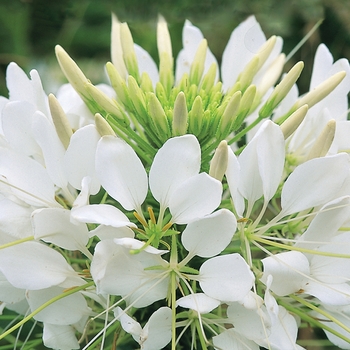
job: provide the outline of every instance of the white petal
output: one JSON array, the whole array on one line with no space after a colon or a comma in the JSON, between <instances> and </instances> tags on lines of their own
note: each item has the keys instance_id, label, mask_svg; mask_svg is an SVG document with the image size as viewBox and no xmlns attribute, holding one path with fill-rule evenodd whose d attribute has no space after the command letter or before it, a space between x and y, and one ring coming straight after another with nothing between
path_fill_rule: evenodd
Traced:
<instances>
[{"instance_id":1,"label":"white petal","mask_svg":"<svg viewBox=\"0 0 350 350\"><path fill-rule=\"evenodd\" d=\"M69 276L76 276L76 274L60 253L44 245L37 242L25 242L20 244L0 250L0 270L12 285L18 288L36 290L50 287L61 283Z\"/></svg>"},{"instance_id":2,"label":"white petal","mask_svg":"<svg viewBox=\"0 0 350 350\"><path fill-rule=\"evenodd\" d=\"M195 175L198 174L200 167L200 146L198 141L194 135L185 135L184 136L176 137L167 140L157 153L150 170L149 177L150 188L154 197L165 209L169 204L169 199L172 194L182 182Z\"/></svg>"},{"instance_id":3,"label":"white petal","mask_svg":"<svg viewBox=\"0 0 350 350\"><path fill-rule=\"evenodd\" d=\"M183 28L182 40L183 44L183 49L179 53L176 60L176 66L175 79L177 83L182 77L184 73L189 73L199 45L204 38L202 32L189 21L187 19ZM214 55L212 53L208 47L206 54L206 58L204 68L204 75L208 70L212 63L216 63L217 68L218 65ZM218 78L218 71L217 76Z\"/></svg>"},{"instance_id":4,"label":"white petal","mask_svg":"<svg viewBox=\"0 0 350 350\"><path fill-rule=\"evenodd\" d=\"M292 251L288 252L282 253L262 259L262 262L264 266L264 273L261 280L266 283L268 276L272 274L273 280L271 287L272 291L279 296L283 296L297 292L303 289L308 280L310 273L309 263L305 255L296 251Z\"/></svg>"},{"instance_id":5,"label":"white petal","mask_svg":"<svg viewBox=\"0 0 350 350\"><path fill-rule=\"evenodd\" d=\"M75 329L71 326L66 326L52 325L44 322L43 338L43 342L46 347L55 349L66 350L80 349L80 346L76 338L75 333Z\"/></svg>"},{"instance_id":6,"label":"white petal","mask_svg":"<svg viewBox=\"0 0 350 350\"><path fill-rule=\"evenodd\" d=\"M91 177L90 194L96 194L100 188L100 184L95 175L95 157L97 144L100 138L100 135L94 125L88 125L76 131L72 136L64 158L64 169L69 182L75 189L81 190L82 179L87 176Z\"/></svg>"},{"instance_id":7,"label":"white petal","mask_svg":"<svg viewBox=\"0 0 350 350\"><path fill-rule=\"evenodd\" d=\"M65 153L65 149L58 136L55 128L53 124L49 121L47 117L40 112L36 112L33 116L32 128L34 137L41 148L45 163L45 166L50 177L55 184L59 187L63 188L67 186L67 178L63 170L63 158Z\"/></svg>"},{"instance_id":8,"label":"white petal","mask_svg":"<svg viewBox=\"0 0 350 350\"><path fill-rule=\"evenodd\" d=\"M198 313L203 314L209 313L213 310L220 305L220 301L219 301L215 299L211 298L203 293L197 293L193 294L187 295L181 298L176 301L176 306L180 306L184 308L186 308L197 311Z\"/></svg>"},{"instance_id":9,"label":"white petal","mask_svg":"<svg viewBox=\"0 0 350 350\"><path fill-rule=\"evenodd\" d=\"M282 190L281 198L282 212L286 215L297 212L317 206L322 205L340 196L341 187L348 176L349 162L349 156L344 153L333 156L313 159L298 166L291 174L286 181Z\"/></svg>"},{"instance_id":10,"label":"white petal","mask_svg":"<svg viewBox=\"0 0 350 350\"><path fill-rule=\"evenodd\" d=\"M167 307L161 307L156 311L152 314L144 328L144 332L142 332L140 341L141 349L146 350L159 350L164 348L171 340L172 313L171 309Z\"/></svg>"},{"instance_id":11,"label":"white petal","mask_svg":"<svg viewBox=\"0 0 350 350\"><path fill-rule=\"evenodd\" d=\"M29 156L33 156L40 159L41 157L41 149L34 138L32 130L32 118L36 108L31 104L25 101L8 102L2 111L1 117L3 133L6 139L14 150Z\"/></svg>"},{"instance_id":12,"label":"white petal","mask_svg":"<svg viewBox=\"0 0 350 350\"><path fill-rule=\"evenodd\" d=\"M270 200L275 193L281 180L284 164L284 150L285 148L283 135L279 126L270 121L265 121L258 131L241 154L238 159L241 168L239 190L248 201L254 202L264 194L265 201Z\"/></svg>"},{"instance_id":13,"label":"white petal","mask_svg":"<svg viewBox=\"0 0 350 350\"><path fill-rule=\"evenodd\" d=\"M121 325L125 332L130 333L135 340L135 341L139 342L142 329L141 325L131 317L124 312L120 307L117 307L117 308L113 310L115 318L116 317L120 321Z\"/></svg>"},{"instance_id":14,"label":"white petal","mask_svg":"<svg viewBox=\"0 0 350 350\"><path fill-rule=\"evenodd\" d=\"M33 317L39 321L57 325L67 325L76 323L83 317L90 314L90 310L87 306L86 300L81 293L74 293L56 301L45 308ZM32 312L51 299L58 296L63 293L64 289L59 287L51 287L51 288L33 291L27 291L26 296Z\"/></svg>"},{"instance_id":15,"label":"white petal","mask_svg":"<svg viewBox=\"0 0 350 350\"><path fill-rule=\"evenodd\" d=\"M201 173L190 178L179 185L169 198L169 209L172 215L172 221L179 224L185 224L209 214L219 206L221 202L222 190L222 183L205 173Z\"/></svg>"},{"instance_id":16,"label":"white petal","mask_svg":"<svg viewBox=\"0 0 350 350\"><path fill-rule=\"evenodd\" d=\"M237 222L235 216L228 210L222 209L214 213L198 220L189 223L183 232L181 238L184 248L192 254L202 257L211 257L217 255L228 246L236 230Z\"/></svg>"},{"instance_id":17,"label":"white petal","mask_svg":"<svg viewBox=\"0 0 350 350\"><path fill-rule=\"evenodd\" d=\"M70 219L71 211L61 208L45 208L43 209L39 209L33 212L33 227L35 239L42 239L43 241L52 243L64 249L71 250L79 250L86 253L86 246L89 239L88 230L85 224L79 223L73 224Z\"/></svg>"},{"instance_id":18,"label":"white petal","mask_svg":"<svg viewBox=\"0 0 350 350\"><path fill-rule=\"evenodd\" d=\"M229 302L241 300L246 296L253 285L254 280L254 276L245 260L237 253L236 254L232 254L215 257L208 260L203 263L200 269L200 275L199 283L204 293L213 298L225 302Z\"/></svg>"},{"instance_id":19,"label":"white petal","mask_svg":"<svg viewBox=\"0 0 350 350\"><path fill-rule=\"evenodd\" d=\"M234 207L239 217L243 216L245 206L243 197L238 190L239 181L240 177L240 165L236 156L230 146L228 149L228 164L226 172L226 177L233 202Z\"/></svg>"},{"instance_id":20,"label":"white petal","mask_svg":"<svg viewBox=\"0 0 350 350\"><path fill-rule=\"evenodd\" d=\"M73 218L78 221L88 223L93 223L106 225L115 227L132 226L136 226L132 223L131 223L124 213L117 208L111 205L103 204L94 204L85 206L75 209L72 213Z\"/></svg>"},{"instance_id":21,"label":"white petal","mask_svg":"<svg viewBox=\"0 0 350 350\"><path fill-rule=\"evenodd\" d=\"M0 174L10 186L12 193L22 200L31 205L38 206L51 206L55 207L59 206L55 200L55 188L44 167L34 160L21 154L15 152L9 149L2 149L0 151Z\"/></svg>"},{"instance_id":22,"label":"white petal","mask_svg":"<svg viewBox=\"0 0 350 350\"><path fill-rule=\"evenodd\" d=\"M5 303L14 304L19 302L25 299L25 291L24 289L20 289L13 286L7 280L4 275L0 272L0 301Z\"/></svg>"},{"instance_id":23,"label":"white petal","mask_svg":"<svg viewBox=\"0 0 350 350\"><path fill-rule=\"evenodd\" d=\"M264 44L266 40L265 36L259 24L256 20L254 16L251 16L235 28L223 53L222 60L222 75L223 87L225 91L234 85L237 79L239 74L250 60L258 51L262 44Z\"/></svg>"},{"instance_id":24,"label":"white petal","mask_svg":"<svg viewBox=\"0 0 350 350\"><path fill-rule=\"evenodd\" d=\"M216 350L233 350L231 349L240 350L259 350L260 348L256 343L248 339L241 335L232 328L225 331L218 335L213 337L213 343Z\"/></svg>"},{"instance_id":25,"label":"white petal","mask_svg":"<svg viewBox=\"0 0 350 350\"><path fill-rule=\"evenodd\" d=\"M9 97L11 101L20 100L27 101L33 104L34 98L33 90L32 85L29 79L22 69L15 63L11 62L7 67L6 76L6 81L9 92Z\"/></svg>"},{"instance_id":26,"label":"white petal","mask_svg":"<svg viewBox=\"0 0 350 350\"><path fill-rule=\"evenodd\" d=\"M104 136L100 141L97 148L96 159L96 170L102 185L109 195L119 202L126 210L139 210L142 203L145 200L148 188L147 181L147 175L143 166L140 160L133 149L126 143L122 140L112 136Z\"/></svg>"},{"instance_id":27,"label":"white petal","mask_svg":"<svg viewBox=\"0 0 350 350\"><path fill-rule=\"evenodd\" d=\"M100 225L95 229L89 232L89 236L92 237L95 235L101 240L106 239L120 238L125 237L134 238L134 232L128 227L121 227L115 228L117 227Z\"/></svg>"},{"instance_id":28,"label":"white petal","mask_svg":"<svg viewBox=\"0 0 350 350\"><path fill-rule=\"evenodd\" d=\"M154 61L148 52L138 45L134 44L135 53L137 58L140 76L142 76L143 72L147 73L151 79L151 80L152 81L154 88L159 80L159 78L158 69Z\"/></svg>"}]
</instances>

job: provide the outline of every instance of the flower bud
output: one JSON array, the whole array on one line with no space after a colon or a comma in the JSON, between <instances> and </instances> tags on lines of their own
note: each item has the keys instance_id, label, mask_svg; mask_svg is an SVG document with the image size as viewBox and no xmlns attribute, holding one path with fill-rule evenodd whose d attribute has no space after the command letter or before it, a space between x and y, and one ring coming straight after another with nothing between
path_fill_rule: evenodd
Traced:
<instances>
[{"instance_id":1,"label":"flower bud","mask_svg":"<svg viewBox=\"0 0 350 350\"><path fill-rule=\"evenodd\" d=\"M95 116L95 124L98 131L101 136L110 135L114 136L116 135L115 133L109 124L106 120L100 113L96 113Z\"/></svg>"},{"instance_id":2,"label":"flower bud","mask_svg":"<svg viewBox=\"0 0 350 350\"><path fill-rule=\"evenodd\" d=\"M56 98L53 94L49 94L48 98L49 104L50 109L53 121L57 134L59 137L64 147L67 149L70 142L70 137L71 137L73 133L71 127L64 111Z\"/></svg>"},{"instance_id":3,"label":"flower bud","mask_svg":"<svg viewBox=\"0 0 350 350\"><path fill-rule=\"evenodd\" d=\"M339 85L346 75L346 71L342 71L333 75L327 79L297 101L294 108L296 108L307 103L310 108L323 99L328 95Z\"/></svg>"},{"instance_id":4,"label":"flower bud","mask_svg":"<svg viewBox=\"0 0 350 350\"><path fill-rule=\"evenodd\" d=\"M124 80L126 79L127 75L127 70L124 62L123 53L120 30L121 24L117 18L115 14L112 13L112 19L111 42L111 59L113 64L120 75Z\"/></svg>"},{"instance_id":5,"label":"flower bud","mask_svg":"<svg viewBox=\"0 0 350 350\"><path fill-rule=\"evenodd\" d=\"M188 123L188 114L185 94L181 91L178 95L175 101L174 106L173 115L172 128L172 132L173 136L180 136L186 134Z\"/></svg>"},{"instance_id":6,"label":"flower bud","mask_svg":"<svg viewBox=\"0 0 350 350\"><path fill-rule=\"evenodd\" d=\"M218 181L222 181L224 175L227 169L228 161L228 147L227 143L224 139L223 141L221 141L215 152L210 164L209 175L218 180Z\"/></svg>"},{"instance_id":7,"label":"flower bud","mask_svg":"<svg viewBox=\"0 0 350 350\"><path fill-rule=\"evenodd\" d=\"M227 106L221 118L220 131L221 134L227 135L230 133L232 125L235 120L236 119L240 104L242 95L240 91L237 91L231 98L229 101Z\"/></svg>"},{"instance_id":8,"label":"flower bud","mask_svg":"<svg viewBox=\"0 0 350 350\"><path fill-rule=\"evenodd\" d=\"M134 44L132 36L128 26L127 23L122 23L120 26L120 32L121 42L123 53L123 58L129 74L132 75L139 83L139 78L140 78L139 74L138 63L134 47Z\"/></svg>"},{"instance_id":9,"label":"flower bud","mask_svg":"<svg viewBox=\"0 0 350 350\"><path fill-rule=\"evenodd\" d=\"M89 105L89 100L87 95L86 88L85 84L90 82L85 76L78 66L61 46L56 45L55 50L57 59L62 70L69 82L87 104Z\"/></svg>"},{"instance_id":10,"label":"flower bud","mask_svg":"<svg viewBox=\"0 0 350 350\"><path fill-rule=\"evenodd\" d=\"M256 86L254 85L250 85L246 90L243 95L241 99L241 100L238 113L236 118L234 121L232 128L233 131L238 129L241 125L251 109L255 97L256 91Z\"/></svg>"},{"instance_id":11,"label":"flower bud","mask_svg":"<svg viewBox=\"0 0 350 350\"><path fill-rule=\"evenodd\" d=\"M216 63L212 63L206 74L204 75L200 88L204 90L208 94L213 87L216 79L217 71L217 65Z\"/></svg>"},{"instance_id":12,"label":"flower bud","mask_svg":"<svg viewBox=\"0 0 350 350\"><path fill-rule=\"evenodd\" d=\"M188 116L189 124L189 129L190 133L197 135L200 133L202 127L203 121L203 107L202 98L199 96L197 96L194 101L191 109Z\"/></svg>"},{"instance_id":13,"label":"flower bud","mask_svg":"<svg viewBox=\"0 0 350 350\"><path fill-rule=\"evenodd\" d=\"M260 118L264 118L268 117L282 100L283 100L299 77L304 66L304 62L299 62L293 66L290 71L286 74L282 80L275 88L271 95L260 110L259 113ZM301 106L307 103L304 103L299 105Z\"/></svg>"},{"instance_id":14,"label":"flower bud","mask_svg":"<svg viewBox=\"0 0 350 350\"><path fill-rule=\"evenodd\" d=\"M204 71L204 68L206 57L208 47L206 39L203 39L199 45L192 64L191 66L190 73L190 80L191 84L199 85L201 79Z\"/></svg>"},{"instance_id":15,"label":"flower bud","mask_svg":"<svg viewBox=\"0 0 350 350\"><path fill-rule=\"evenodd\" d=\"M238 81L240 82L241 90L242 91L244 92L251 83L253 79L259 68L259 56L255 55L249 62L245 67L243 71L239 74Z\"/></svg>"},{"instance_id":16,"label":"flower bud","mask_svg":"<svg viewBox=\"0 0 350 350\"><path fill-rule=\"evenodd\" d=\"M168 121L166 115L162 106L158 99L154 93L149 93L148 96L148 111L153 121L156 128L156 130L160 140L164 141L170 137L170 129L168 123Z\"/></svg>"},{"instance_id":17,"label":"flower bud","mask_svg":"<svg viewBox=\"0 0 350 350\"><path fill-rule=\"evenodd\" d=\"M286 139L291 135L292 135L304 119L308 111L308 105L304 105L299 108L283 122L280 126L284 136L284 139Z\"/></svg>"},{"instance_id":18,"label":"flower bud","mask_svg":"<svg viewBox=\"0 0 350 350\"><path fill-rule=\"evenodd\" d=\"M326 125L319 136L318 136L307 157L306 156L306 161L311 159L325 156L330 148L334 138L336 126L336 121L332 118Z\"/></svg>"},{"instance_id":19,"label":"flower bud","mask_svg":"<svg viewBox=\"0 0 350 350\"><path fill-rule=\"evenodd\" d=\"M96 103L98 105L95 109L101 109L115 117L117 121L125 126L129 125L129 121L126 119L121 111L118 106L117 103L96 87L92 84L87 82L86 87L86 88L90 95Z\"/></svg>"}]
</instances>

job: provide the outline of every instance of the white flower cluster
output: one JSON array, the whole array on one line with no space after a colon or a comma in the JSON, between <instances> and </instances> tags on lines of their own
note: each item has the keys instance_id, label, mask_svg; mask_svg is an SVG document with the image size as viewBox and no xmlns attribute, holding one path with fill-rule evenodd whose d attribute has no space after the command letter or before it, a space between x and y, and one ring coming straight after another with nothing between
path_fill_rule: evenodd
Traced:
<instances>
[{"instance_id":1,"label":"white flower cluster","mask_svg":"<svg viewBox=\"0 0 350 350\"><path fill-rule=\"evenodd\" d=\"M32 332L42 334L42 343L49 348L65 350L98 348L185 349L302 349L306 339L298 339L298 329L306 325L323 329L330 342L344 349L350 349L350 160L350 123L347 119L350 66L346 58L335 62L324 44L317 49L309 92L300 97L295 83L303 67L301 61L280 79L285 61L281 38L273 37L267 40L255 18L251 16L234 30L223 54L220 72L216 61L199 29L186 20L183 32L183 48L177 57L175 71L169 33L163 17L158 20L157 34L159 70L147 52L133 42L128 26L112 16L112 62L105 65L112 85L93 86L61 46L56 48L57 58L69 82L54 95L45 95L37 71L31 71L30 80L14 62L7 69L8 98L0 97L0 309L3 316L14 320L0 336L4 343L14 331L18 334L16 344L33 348L39 337L23 334L22 325L35 320Z\"/></svg>"}]
</instances>

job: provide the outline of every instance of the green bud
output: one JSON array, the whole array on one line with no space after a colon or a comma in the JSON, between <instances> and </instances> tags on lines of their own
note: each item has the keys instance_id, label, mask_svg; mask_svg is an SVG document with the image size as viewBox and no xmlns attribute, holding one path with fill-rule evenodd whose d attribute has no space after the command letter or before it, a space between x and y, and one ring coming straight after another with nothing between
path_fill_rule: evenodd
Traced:
<instances>
[{"instance_id":1,"label":"green bud","mask_svg":"<svg viewBox=\"0 0 350 350\"><path fill-rule=\"evenodd\" d=\"M187 129L188 125L188 114L185 94L182 92L180 92L177 97L174 104L173 116L172 125L172 132L173 136L180 136L186 134Z\"/></svg>"},{"instance_id":2,"label":"green bud","mask_svg":"<svg viewBox=\"0 0 350 350\"><path fill-rule=\"evenodd\" d=\"M86 84L90 82L85 76L78 66L61 46L56 45L55 50L57 59L62 70L69 82L82 98L89 106L89 99L86 90Z\"/></svg>"},{"instance_id":3,"label":"green bud","mask_svg":"<svg viewBox=\"0 0 350 350\"><path fill-rule=\"evenodd\" d=\"M200 82L204 71L205 62L206 58L207 50L208 47L206 39L202 39L201 43L199 45L192 64L190 70L190 74L189 76L191 84L199 85Z\"/></svg>"},{"instance_id":4,"label":"green bud","mask_svg":"<svg viewBox=\"0 0 350 350\"><path fill-rule=\"evenodd\" d=\"M346 75L346 71L342 71L335 74L320 84L311 91L298 100L295 105L294 108L300 107L301 105L308 104L309 108L310 108L330 94L342 81Z\"/></svg>"},{"instance_id":5,"label":"green bud","mask_svg":"<svg viewBox=\"0 0 350 350\"><path fill-rule=\"evenodd\" d=\"M209 69L205 75L204 76L201 85L201 89L202 89L208 94L213 87L216 79L217 69L217 65L216 63L212 63Z\"/></svg>"},{"instance_id":6,"label":"green bud","mask_svg":"<svg viewBox=\"0 0 350 350\"><path fill-rule=\"evenodd\" d=\"M120 26L120 34L123 53L123 56L125 64L130 75L132 75L139 83L139 78L140 78L139 74L138 63L136 55L134 48L134 44L132 36L128 26L127 23L122 23Z\"/></svg>"},{"instance_id":7,"label":"green bud","mask_svg":"<svg viewBox=\"0 0 350 350\"><path fill-rule=\"evenodd\" d=\"M188 116L189 124L189 132L194 134L198 136L200 132L202 127L203 121L203 107L202 100L200 96L197 96L194 101L191 109Z\"/></svg>"},{"instance_id":8,"label":"green bud","mask_svg":"<svg viewBox=\"0 0 350 350\"><path fill-rule=\"evenodd\" d=\"M282 80L275 88L271 95L260 110L259 113L259 118L265 118L271 115L272 112L285 97L288 93L296 81L299 77L304 66L304 62L299 62L293 66L290 71L286 74ZM303 103L303 105L307 103Z\"/></svg>"},{"instance_id":9,"label":"green bud","mask_svg":"<svg viewBox=\"0 0 350 350\"><path fill-rule=\"evenodd\" d=\"M149 77L148 73L144 72L143 72L141 77L141 81L140 86L141 89L144 93L149 92L154 92L153 85L153 84L150 77Z\"/></svg>"},{"instance_id":10,"label":"green bud","mask_svg":"<svg viewBox=\"0 0 350 350\"><path fill-rule=\"evenodd\" d=\"M243 71L240 74L237 80L239 81L241 86L241 90L244 92L246 88L250 85L253 79L259 68L259 56L255 55L245 67Z\"/></svg>"},{"instance_id":11,"label":"green bud","mask_svg":"<svg viewBox=\"0 0 350 350\"><path fill-rule=\"evenodd\" d=\"M243 95L240 103L239 110L232 126L232 130L237 130L241 125L246 117L250 111L253 103L256 92L256 86L254 85L250 85L246 90Z\"/></svg>"},{"instance_id":12,"label":"green bud","mask_svg":"<svg viewBox=\"0 0 350 350\"><path fill-rule=\"evenodd\" d=\"M157 27L157 42L159 58L160 59L159 66L159 71L160 81L165 88L168 95L174 83L173 62L173 57L170 36L166 22L162 16L159 16Z\"/></svg>"},{"instance_id":13,"label":"green bud","mask_svg":"<svg viewBox=\"0 0 350 350\"><path fill-rule=\"evenodd\" d=\"M308 105L304 105L299 108L284 121L280 126L286 140L290 135L292 135L304 119L308 111Z\"/></svg>"},{"instance_id":14,"label":"green bud","mask_svg":"<svg viewBox=\"0 0 350 350\"><path fill-rule=\"evenodd\" d=\"M125 81L121 76L115 66L110 62L109 61L106 65L106 67L107 73L110 79L111 84L117 95L117 97L127 108L132 109L132 103L130 99L128 88Z\"/></svg>"},{"instance_id":15,"label":"green bud","mask_svg":"<svg viewBox=\"0 0 350 350\"><path fill-rule=\"evenodd\" d=\"M115 120L119 123L124 127L129 125L129 121L122 112L117 104L117 102L112 99L96 87L90 83L86 83L86 89L92 98L96 103L99 106L96 108L104 110L107 113L113 116Z\"/></svg>"},{"instance_id":16,"label":"green bud","mask_svg":"<svg viewBox=\"0 0 350 350\"><path fill-rule=\"evenodd\" d=\"M228 147L227 143L224 139L223 141L221 141L215 152L213 157L210 163L209 175L221 182L225 173L226 173L227 168L228 164Z\"/></svg>"},{"instance_id":17,"label":"green bud","mask_svg":"<svg viewBox=\"0 0 350 350\"><path fill-rule=\"evenodd\" d=\"M101 136L110 135L114 136L116 135L115 133L107 121L103 117L100 113L96 113L95 116L95 124L98 131Z\"/></svg>"},{"instance_id":18,"label":"green bud","mask_svg":"<svg viewBox=\"0 0 350 350\"><path fill-rule=\"evenodd\" d=\"M126 79L127 75L127 70L124 62L122 45L121 40L121 35L120 30L121 24L117 18L115 14L112 13L112 19L111 42L111 59L113 64L120 75L124 80Z\"/></svg>"},{"instance_id":19,"label":"green bud","mask_svg":"<svg viewBox=\"0 0 350 350\"><path fill-rule=\"evenodd\" d=\"M272 36L260 47L258 52L257 55L259 58L259 64L257 69L260 70L261 67L263 66L270 55L275 45L277 38L276 36Z\"/></svg>"},{"instance_id":20,"label":"green bud","mask_svg":"<svg viewBox=\"0 0 350 350\"><path fill-rule=\"evenodd\" d=\"M307 157L306 156L306 161L315 158L322 157L326 155L334 139L335 132L336 126L336 121L333 119L331 119L324 128L321 133L316 140L309 153Z\"/></svg>"},{"instance_id":21,"label":"green bud","mask_svg":"<svg viewBox=\"0 0 350 350\"><path fill-rule=\"evenodd\" d=\"M149 116L151 117L156 128L156 130L160 140L164 141L168 139L170 136L170 130L167 118L164 110L161 104L158 99L154 93L148 93L148 108Z\"/></svg>"},{"instance_id":22,"label":"green bud","mask_svg":"<svg viewBox=\"0 0 350 350\"><path fill-rule=\"evenodd\" d=\"M231 132L231 128L233 123L237 117L237 115L240 105L242 95L240 91L237 91L231 98L229 101L227 106L221 118L221 122L219 127L220 133L226 136Z\"/></svg>"},{"instance_id":23,"label":"green bud","mask_svg":"<svg viewBox=\"0 0 350 350\"><path fill-rule=\"evenodd\" d=\"M53 121L57 134L63 145L66 149L67 149L70 142L70 139L73 133L71 127L64 111L56 98L53 94L49 94L48 98L49 104L49 106L51 113Z\"/></svg>"}]
</instances>

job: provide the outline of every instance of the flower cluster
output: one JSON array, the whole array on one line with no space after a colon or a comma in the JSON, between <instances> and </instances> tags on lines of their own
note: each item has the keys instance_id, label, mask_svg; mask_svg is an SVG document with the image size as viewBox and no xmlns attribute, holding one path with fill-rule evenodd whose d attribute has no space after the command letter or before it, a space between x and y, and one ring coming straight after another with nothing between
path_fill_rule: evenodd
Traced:
<instances>
[{"instance_id":1,"label":"flower cluster","mask_svg":"<svg viewBox=\"0 0 350 350\"><path fill-rule=\"evenodd\" d=\"M93 85L62 47L56 46L57 59L69 82L54 94L45 95L37 70L31 71L30 78L13 62L7 68L8 99L0 96L0 310L4 318L13 320L0 336L0 340L32 348L41 343L53 350L139 348L144 350L169 349L302 349L309 339L298 339L298 328L323 328L329 343L350 350L350 157L350 124L347 119L350 66L345 58L335 62L327 47L321 43L316 52L309 92L299 97L296 82L303 68L301 61L283 75L284 57L281 37L266 38L255 18L250 16L233 31L223 55L220 69L200 30L186 20L183 31L183 47L175 62L166 21L160 16L157 28L159 68L145 50L134 43L128 26L112 15L111 61L105 65L111 85ZM33 323L31 331L22 330L25 323Z\"/></svg>"}]
</instances>

